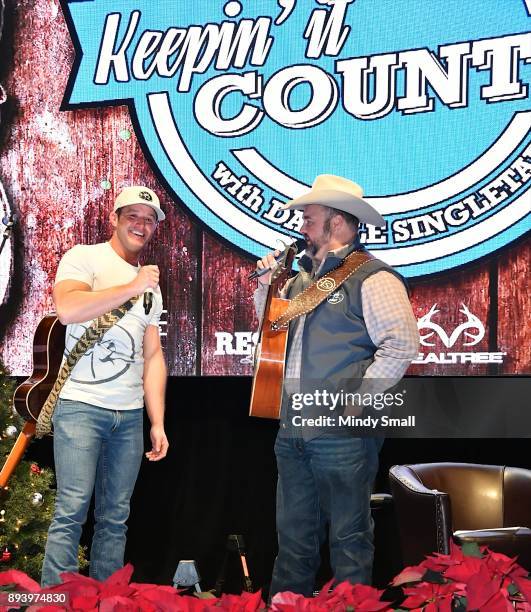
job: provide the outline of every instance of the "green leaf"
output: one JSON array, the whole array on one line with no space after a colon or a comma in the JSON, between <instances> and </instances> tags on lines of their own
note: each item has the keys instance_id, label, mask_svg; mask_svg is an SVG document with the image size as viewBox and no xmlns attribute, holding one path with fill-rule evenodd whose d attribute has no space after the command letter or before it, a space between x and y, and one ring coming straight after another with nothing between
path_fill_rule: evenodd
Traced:
<instances>
[{"instance_id":1,"label":"green leaf","mask_svg":"<svg viewBox=\"0 0 531 612\"><path fill-rule=\"evenodd\" d=\"M212 591L207 591L205 592L194 592L193 595L198 598L201 599L215 599L216 597L213 593Z\"/></svg>"},{"instance_id":2,"label":"green leaf","mask_svg":"<svg viewBox=\"0 0 531 612\"><path fill-rule=\"evenodd\" d=\"M513 596L518 594L520 592L518 587L513 583L511 583L508 588L508 591L509 595Z\"/></svg>"},{"instance_id":3,"label":"green leaf","mask_svg":"<svg viewBox=\"0 0 531 612\"><path fill-rule=\"evenodd\" d=\"M437 584L445 584L446 581L442 574L439 572L434 571L430 569L428 569L425 573L422 579L430 583Z\"/></svg>"},{"instance_id":4,"label":"green leaf","mask_svg":"<svg viewBox=\"0 0 531 612\"><path fill-rule=\"evenodd\" d=\"M481 558L482 556L479 546L476 542L465 542L462 547L462 551L465 556Z\"/></svg>"}]
</instances>

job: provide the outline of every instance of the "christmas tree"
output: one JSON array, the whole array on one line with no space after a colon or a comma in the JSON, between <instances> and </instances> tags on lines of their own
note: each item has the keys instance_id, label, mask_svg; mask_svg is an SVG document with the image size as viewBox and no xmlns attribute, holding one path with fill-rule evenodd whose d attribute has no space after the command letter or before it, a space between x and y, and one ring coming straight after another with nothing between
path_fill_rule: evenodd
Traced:
<instances>
[{"instance_id":1,"label":"christmas tree","mask_svg":"<svg viewBox=\"0 0 531 612\"><path fill-rule=\"evenodd\" d=\"M42 469L35 463L22 460L15 470L6 488L0 491L0 571L11 569L20 570L39 581L48 529L52 517L55 498L54 475L51 469ZM16 383L8 376L4 366L0 362L0 458L3 465L24 425L24 421L12 409L12 398ZM80 548L80 568L87 565L83 549Z\"/></svg>"}]
</instances>

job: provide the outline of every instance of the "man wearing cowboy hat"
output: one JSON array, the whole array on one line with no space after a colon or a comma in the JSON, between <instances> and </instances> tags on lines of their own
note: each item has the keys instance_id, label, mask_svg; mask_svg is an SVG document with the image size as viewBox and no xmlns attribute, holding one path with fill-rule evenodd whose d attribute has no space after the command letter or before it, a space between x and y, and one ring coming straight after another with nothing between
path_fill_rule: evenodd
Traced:
<instances>
[{"instance_id":1,"label":"man wearing cowboy hat","mask_svg":"<svg viewBox=\"0 0 531 612\"><path fill-rule=\"evenodd\" d=\"M53 417L54 431L54 451L57 485L55 513L49 529L42 574L42 586L59 584L61 572L78 572L78 547L93 491L95 491L95 524L90 557L90 576L101 582L123 566L129 505L143 454L143 408L145 404L151 424L150 435L152 448L145 454L148 460L157 461L165 457L168 447L164 426L164 396L166 377L166 366L160 343L158 324L162 309L158 266L139 264L140 257L155 233L159 221L165 218L156 194L144 185L124 188L116 199L109 219L113 230L110 241L92 245L77 245L65 253L58 267L53 294L58 318L66 326L66 350L70 351L94 319L121 306L133 298L140 297L94 346L79 359L62 389Z\"/></svg>"},{"instance_id":2,"label":"man wearing cowboy hat","mask_svg":"<svg viewBox=\"0 0 531 612\"><path fill-rule=\"evenodd\" d=\"M287 203L284 208L304 210L301 232L307 243L305 255L299 261L300 272L286 283L282 295L292 300L303 292L308 296L312 286L356 256L360 263L329 297L290 323L280 427L275 446L278 470L277 501L277 528L279 549L273 572L270 596L286 590L311 596L320 560L319 550L328 530L331 563L336 581L370 583L374 548L370 501L381 441L373 437L359 437L349 427L338 427L331 406L295 404L307 393L320 388L373 393L381 392L398 382L418 353L419 339L417 327L403 279L385 263L368 255L358 239L358 222L380 226L386 225L382 216L364 200L361 187L347 179L332 175L319 175L308 193ZM259 286L255 293L256 312L262 312L270 277L270 273L259 276ZM258 262L258 269L275 268L275 254L271 253ZM342 406L345 415L361 415L362 408L358 405ZM325 412L333 421L318 421Z\"/></svg>"}]
</instances>

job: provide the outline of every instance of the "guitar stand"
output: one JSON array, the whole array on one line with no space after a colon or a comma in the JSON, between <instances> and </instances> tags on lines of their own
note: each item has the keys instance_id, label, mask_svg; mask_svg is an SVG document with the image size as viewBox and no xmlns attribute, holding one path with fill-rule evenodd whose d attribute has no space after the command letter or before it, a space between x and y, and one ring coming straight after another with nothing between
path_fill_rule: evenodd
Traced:
<instances>
[{"instance_id":1,"label":"guitar stand","mask_svg":"<svg viewBox=\"0 0 531 612\"><path fill-rule=\"evenodd\" d=\"M227 539L225 555L222 564L215 586L214 593L216 597L220 597L223 591L227 570L228 557L235 553L238 555L242 571L243 590L250 593L253 593L253 585L248 570L243 536L239 534L230 534Z\"/></svg>"}]
</instances>

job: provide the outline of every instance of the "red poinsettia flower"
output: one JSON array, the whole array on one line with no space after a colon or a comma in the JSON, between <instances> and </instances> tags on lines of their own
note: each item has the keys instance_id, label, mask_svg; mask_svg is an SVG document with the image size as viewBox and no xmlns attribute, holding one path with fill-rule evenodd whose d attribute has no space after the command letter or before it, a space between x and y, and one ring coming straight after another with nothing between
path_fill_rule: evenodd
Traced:
<instances>
[{"instance_id":1,"label":"red poinsettia flower","mask_svg":"<svg viewBox=\"0 0 531 612\"><path fill-rule=\"evenodd\" d=\"M162 612L168 610L183 610L183 612L202 612L213 607L218 600L213 599L206 601L191 597L181 597L173 587L148 584L129 583L133 572L133 568L129 563L101 583L91 578L73 573L62 573L62 583L43 590L43 592L59 592L68 593L70 602L70 608L85 612L107 612L123 610L127 612Z\"/></svg>"},{"instance_id":2,"label":"red poinsettia flower","mask_svg":"<svg viewBox=\"0 0 531 612\"><path fill-rule=\"evenodd\" d=\"M401 605L405 608L410 609L422 608L427 611L429 605L435 610L439 610L442 612L451 611L452 603L452 599L454 595L464 595L464 585L460 583L435 584L427 582L423 582L413 587L404 589L404 593L408 596Z\"/></svg>"},{"instance_id":3,"label":"red poinsettia flower","mask_svg":"<svg viewBox=\"0 0 531 612\"><path fill-rule=\"evenodd\" d=\"M8 585L18 592L40 592L40 585L24 573L18 570L10 570L0 573L0 586ZM8 609L18 609L24 606L21 605L10 605ZM0 610L7 610L8 608L0 607Z\"/></svg>"},{"instance_id":4,"label":"red poinsettia flower","mask_svg":"<svg viewBox=\"0 0 531 612\"><path fill-rule=\"evenodd\" d=\"M342 582L335 587L331 593L324 589L316 599L316 603L326 603L328 610L353 608L358 612L377 612L389 609L389 603L380 600L383 591L374 588L363 584L352 584L348 582Z\"/></svg>"},{"instance_id":5,"label":"red poinsettia flower","mask_svg":"<svg viewBox=\"0 0 531 612\"><path fill-rule=\"evenodd\" d=\"M241 595L231 595L223 594L222 596L215 605L210 604L210 609L225 610L232 612L255 612L266 607L262 600L260 591L253 594L244 591ZM213 600L205 600L212 602Z\"/></svg>"},{"instance_id":6,"label":"red poinsettia flower","mask_svg":"<svg viewBox=\"0 0 531 612\"><path fill-rule=\"evenodd\" d=\"M0 585L14 585L17 590L27 592L38 592L41 590L39 584L24 573L18 570L8 570L0 573Z\"/></svg>"},{"instance_id":7,"label":"red poinsettia flower","mask_svg":"<svg viewBox=\"0 0 531 612\"><path fill-rule=\"evenodd\" d=\"M444 577L459 582L463 582L467 583L472 576L478 573L484 564L484 560L482 558L474 557L464 557L463 561L458 564L448 567L444 572Z\"/></svg>"},{"instance_id":8,"label":"red poinsettia flower","mask_svg":"<svg viewBox=\"0 0 531 612\"><path fill-rule=\"evenodd\" d=\"M528 577L528 572L517 563L517 557L511 558L501 553L499 553L486 549L485 563L490 572L494 575L511 578L512 579L520 577Z\"/></svg>"},{"instance_id":9,"label":"red poinsettia flower","mask_svg":"<svg viewBox=\"0 0 531 612\"><path fill-rule=\"evenodd\" d=\"M460 564L467 558L462 551L460 547L455 544L451 539L450 542L450 554L446 554L436 553L427 557L419 566L428 569L437 572L443 572L448 568Z\"/></svg>"},{"instance_id":10,"label":"red poinsettia flower","mask_svg":"<svg viewBox=\"0 0 531 612\"><path fill-rule=\"evenodd\" d=\"M526 570L517 564L516 560L484 548L476 551L483 556L467 556L453 543L450 555L434 554L418 565L406 568L392 581L393 586L411 585L403 589L406 597L401 607L420 612L451 612L453 599L466 595L468 609L492 612L531 612L531 581ZM63 584L40 590L38 584L21 572L14 570L0 574L0 585L14 585L19 591L62 592L70 596L69 608L81 612L205 612L209 611L256 612L266 608L260 593L236 595L224 595L220 598L200 599L179 594L173 587L150 584L129 583L134 569L128 564L102 583L78 574L68 573L62 574ZM331 590L333 581L329 581L315 599L292 593L277 593L273 599L271 612L327 612L331 611L380 612L391 610L391 604L380 600L383 592L366 585L353 585L345 581ZM31 606L28 612L65 612L62 606Z\"/></svg>"},{"instance_id":11,"label":"red poinsettia flower","mask_svg":"<svg viewBox=\"0 0 531 612\"><path fill-rule=\"evenodd\" d=\"M134 603L141 607L142 611L151 612L157 612L160 610L168 610L172 608L182 610L185 612L202 612L205 608L204 601L196 598L179 596L177 591L173 587L144 583L129 583L134 591L130 598ZM175 608L177 602L183 608ZM209 601L219 601L217 599Z\"/></svg>"},{"instance_id":12,"label":"red poinsettia flower","mask_svg":"<svg viewBox=\"0 0 531 612\"><path fill-rule=\"evenodd\" d=\"M393 586L400 586L404 584L421 581L424 576L426 572L426 568L422 564L415 566L408 566L403 570L389 583Z\"/></svg>"},{"instance_id":13,"label":"red poinsettia flower","mask_svg":"<svg viewBox=\"0 0 531 612\"><path fill-rule=\"evenodd\" d=\"M470 609L478 609L482 610L487 603L499 593L502 587L502 581L500 577L493 576L485 564L482 564L477 572L468 579L467 584L467 604Z\"/></svg>"},{"instance_id":14,"label":"red poinsettia flower","mask_svg":"<svg viewBox=\"0 0 531 612\"><path fill-rule=\"evenodd\" d=\"M271 603L271 612L328 612L329 608L326 607L324 603L318 603L314 600L307 598L303 595L290 592L283 592L274 594Z\"/></svg>"},{"instance_id":15,"label":"red poinsettia flower","mask_svg":"<svg viewBox=\"0 0 531 612\"><path fill-rule=\"evenodd\" d=\"M499 590L489 599L485 603L480 609L490 612L514 612L514 608L508 598L506 593L500 590ZM469 609L473 606L468 602L468 607Z\"/></svg>"},{"instance_id":16,"label":"red poinsettia flower","mask_svg":"<svg viewBox=\"0 0 531 612\"><path fill-rule=\"evenodd\" d=\"M390 609L390 603L381 601L379 596L384 592L369 586L358 584L354 585L348 582L343 582L335 586L334 590L330 590L334 581L332 580L323 586L318 596L313 599L306 598L302 595L288 592L278 593L272 598L271 612L328 612L332 610L356 610L356 612L378 612Z\"/></svg>"}]
</instances>

